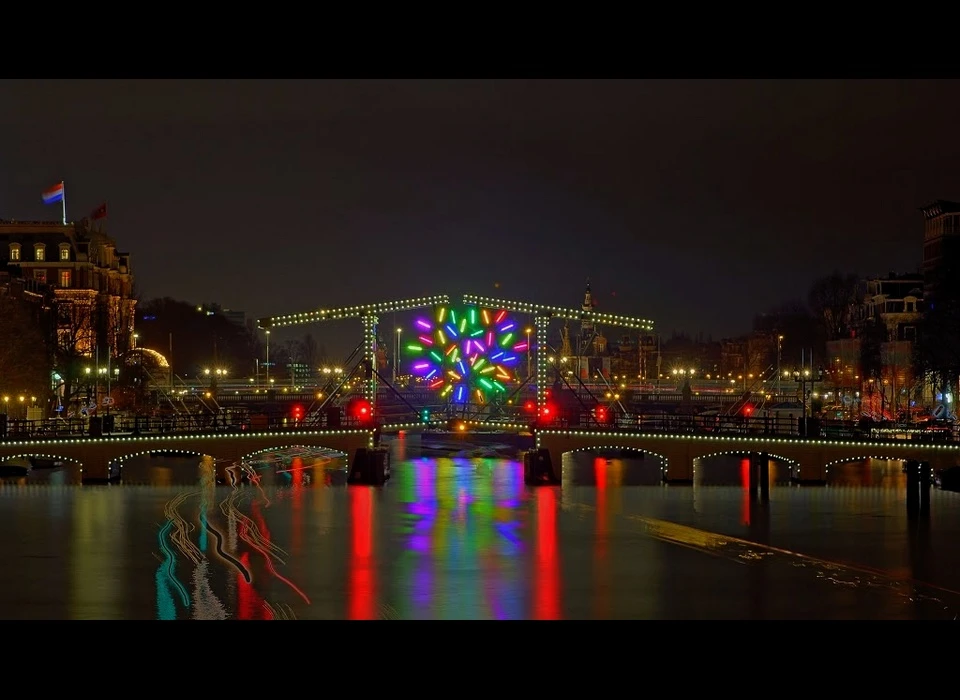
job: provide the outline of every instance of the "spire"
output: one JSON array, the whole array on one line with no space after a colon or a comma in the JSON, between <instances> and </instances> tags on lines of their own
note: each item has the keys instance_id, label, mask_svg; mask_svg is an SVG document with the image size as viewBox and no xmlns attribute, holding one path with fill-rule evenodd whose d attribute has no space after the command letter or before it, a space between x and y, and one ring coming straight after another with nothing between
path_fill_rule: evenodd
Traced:
<instances>
[{"instance_id":1,"label":"spire","mask_svg":"<svg viewBox=\"0 0 960 700\"><path fill-rule=\"evenodd\" d=\"M582 307L583 311L590 311L594 308L594 304L592 298L591 286L589 278L587 278L584 300Z\"/></svg>"}]
</instances>

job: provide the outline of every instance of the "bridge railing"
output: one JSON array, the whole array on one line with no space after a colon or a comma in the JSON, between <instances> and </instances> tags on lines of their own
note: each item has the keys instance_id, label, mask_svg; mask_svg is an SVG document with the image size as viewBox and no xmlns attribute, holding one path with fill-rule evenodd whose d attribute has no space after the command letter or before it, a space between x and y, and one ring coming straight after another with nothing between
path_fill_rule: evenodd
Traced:
<instances>
[{"instance_id":1,"label":"bridge railing","mask_svg":"<svg viewBox=\"0 0 960 700\"><path fill-rule=\"evenodd\" d=\"M317 422L295 421L285 416L258 415L241 418L210 414L161 417L104 416L83 419L29 420L14 420L0 421L0 441L15 441L76 438L95 438L107 436L189 434L213 432L241 433L250 432L362 428L371 427L354 418L341 415L338 420L323 415Z\"/></svg>"},{"instance_id":2,"label":"bridge railing","mask_svg":"<svg viewBox=\"0 0 960 700\"><path fill-rule=\"evenodd\" d=\"M437 405L428 414L430 425L441 425L446 421L463 420L482 429L497 430L515 430L517 425L544 428L595 430L617 432L746 436L780 436L824 440L949 443L960 440L956 426L951 422L908 424L887 422L808 419L786 416L734 416L656 412L652 413L629 413L610 411L606 420L598 420L593 413L568 411L555 421L542 421L519 406L503 407L494 414L479 415L466 412L452 413ZM211 432L241 433L246 432L338 429L374 427L337 411L308 416L309 420L293 421L287 414L234 416L208 414L161 417L104 416L84 419L18 420L0 420L0 440L13 441L135 435L193 434ZM414 412L408 408L403 411L378 413L376 423L381 426L422 423L425 415L422 411Z\"/></svg>"},{"instance_id":3,"label":"bridge railing","mask_svg":"<svg viewBox=\"0 0 960 700\"><path fill-rule=\"evenodd\" d=\"M823 440L951 443L960 440L956 425L948 422L921 424L910 424L864 420L852 421L780 416L734 416L694 414L640 413L611 412L607 420L600 421L591 413L569 413L554 421L535 421L539 428L552 428L654 433L741 436L779 436Z\"/></svg>"}]
</instances>

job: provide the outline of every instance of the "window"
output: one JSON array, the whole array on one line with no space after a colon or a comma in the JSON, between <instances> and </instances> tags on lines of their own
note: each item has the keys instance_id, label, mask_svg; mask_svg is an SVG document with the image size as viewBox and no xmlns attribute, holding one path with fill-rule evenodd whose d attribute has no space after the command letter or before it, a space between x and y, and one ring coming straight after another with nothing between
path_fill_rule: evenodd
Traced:
<instances>
[{"instance_id":1,"label":"window","mask_svg":"<svg viewBox=\"0 0 960 700\"><path fill-rule=\"evenodd\" d=\"M67 288L71 287L72 277L72 271L67 269L60 269L59 272L58 283L61 288Z\"/></svg>"},{"instance_id":2,"label":"window","mask_svg":"<svg viewBox=\"0 0 960 700\"><path fill-rule=\"evenodd\" d=\"M15 244L10 244L10 251L9 257L10 261L21 261L21 248L20 244L13 243Z\"/></svg>"},{"instance_id":3,"label":"window","mask_svg":"<svg viewBox=\"0 0 960 700\"><path fill-rule=\"evenodd\" d=\"M35 261L45 261L45 244L37 244L35 247Z\"/></svg>"},{"instance_id":4,"label":"window","mask_svg":"<svg viewBox=\"0 0 960 700\"><path fill-rule=\"evenodd\" d=\"M47 280L47 275L45 269L34 269L34 280L39 283L45 284Z\"/></svg>"},{"instance_id":5,"label":"window","mask_svg":"<svg viewBox=\"0 0 960 700\"><path fill-rule=\"evenodd\" d=\"M69 246L65 245L61 245L60 248L60 258L59 256L60 261L70 261L70 250Z\"/></svg>"}]
</instances>

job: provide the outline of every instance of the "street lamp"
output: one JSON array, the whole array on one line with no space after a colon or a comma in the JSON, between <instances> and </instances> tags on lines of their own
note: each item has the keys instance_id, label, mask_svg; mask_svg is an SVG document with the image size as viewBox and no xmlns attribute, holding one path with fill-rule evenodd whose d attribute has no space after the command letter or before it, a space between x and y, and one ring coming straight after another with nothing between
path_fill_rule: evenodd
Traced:
<instances>
[{"instance_id":1,"label":"street lamp","mask_svg":"<svg viewBox=\"0 0 960 700\"><path fill-rule=\"evenodd\" d=\"M778 335L777 342L777 398L778 402L781 401L781 360L783 335Z\"/></svg>"},{"instance_id":2,"label":"street lamp","mask_svg":"<svg viewBox=\"0 0 960 700\"><path fill-rule=\"evenodd\" d=\"M270 388L270 361L269 357L270 341L270 330L265 330L266 340L265 366L266 370L266 381L268 389Z\"/></svg>"},{"instance_id":3,"label":"street lamp","mask_svg":"<svg viewBox=\"0 0 960 700\"><path fill-rule=\"evenodd\" d=\"M393 382L396 386L398 376L400 372L399 368L401 347L401 338L402 328L397 327L396 330L396 337L393 373Z\"/></svg>"}]
</instances>

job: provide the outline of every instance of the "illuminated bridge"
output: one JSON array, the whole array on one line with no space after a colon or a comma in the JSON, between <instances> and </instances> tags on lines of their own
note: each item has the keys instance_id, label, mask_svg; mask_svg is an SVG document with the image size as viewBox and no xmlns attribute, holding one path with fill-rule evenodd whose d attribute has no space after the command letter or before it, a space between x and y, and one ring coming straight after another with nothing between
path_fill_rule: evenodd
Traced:
<instances>
[{"instance_id":1,"label":"illuminated bridge","mask_svg":"<svg viewBox=\"0 0 960 700\"><path fill-rule=\"evenodd\" d=\"M520 420L518 396L527 388L532 398L528 411L528 423L551 414L548 383L565 385L583 411L592 412L601 402L576 375L574 385L548 360L551 353L548 334L551 321L560 320L653 332L653 321L641 318L467 294L455 305L447 294L331 309L324 309L259 319L269 349L271 331L286 327L348 319L361 319L364 339L346 364L356 361L328 392L320 392L324 398L304 411L304 422L326 421L328 414L324 409L336 398L343 399L342 387L359 382L361 402L348 403L348 412L357 419L357 405L387 431L456 417L472 420ZM432 400L430 405L412 406L404 393L378 372L378 326L381 315L413 311L421 312L411 327L412 337L401 349L410 356L411 371L424 383ZM376 409L382 403L407 404L390 416ZM532 318L529 325L519 323L511 314ZM521 381L524 360L530 370Z\"/></svg>"},{"instance_id":2,"label":"illuminated bridge","mask_svg":"<svg viewBox=\"0 0 960 700\"><path fill-rule=\"evenodd\" d=\"M665 481L679 483L692 481L699 461L719 454L757 455L789 465L792 476L800 482L824 483L832 466L865 458L927 461L935 470L960 464L960 446L949 444L927 444L899 441L851 441L772 436L736 436L647 433L591 429L564 430L547 428L535 432L537 448L549 450L553 464L559 464L563 454L580 451L630 451L660 460ZM124 460L143 454L170 454L209 455L220 461L235 463L254 459L257 454L294 448L310 448L339 454L349 459L361 449L375 446L379 431L357 428L316 430L301 428L261 432L236 432L6 441L0 443L0 463L29 458L73 463L83 469L83 480L103 480L115 476L110 465L122 464ZM527 426L504 424L503 431L523 431ZM484 422L466 423L470 430L484 429Z\"/></svg>"},{"instance_id":3,"label":"illuminated bridge","mask_svg":"<svg viewBox=\"0 0 960 700\"><path fill-rule=\"evenodd\" d=\"M869 458L928 461L936 469L960 464L960 445L872 439L811 439L779 434L722 434L667 426L658 431L610 420L606 408L614 412L619 408L570 385L567 378L549 363L548 329L552 320L575 321L652 331L653 323L645 319L467 294L455 306L447 295L303 312L259 320L269 346L270 332L278 328L359 318L364 336L355 354L356 363L347 362L336 387L280 429L253 421L218 432L126 435L99 437L26 437L0 442L0 462L29 457L80 463L88 480L111 477L110 466L136 454L175 452L209 456L232 462L247 460L260 452L296 447L324 449L351 457L359 450L376 446L382 432L462 428L467 432L535 432L537 448L549 451L553 464L559 464L563 454L584 450L631 450L660 460L666 482L691 482L699 461L718 454L763 455L790 465L792 475L801 482L824 482L832 465ZM413 337L405 346L411 366L434 403L427 409L414 405L378 371L378 322L384 314L414 311ZM561 420L554 414L562 411L555 388L592 419L586 422ZM529 414L502 410L529 384L532 409ZM379 408L389 396L404 409L389 418ZM531 326L519 325L511 313L532 317ZM347 384L358 386L354 394L342 391ZM521 378L523 364L531 369Z\"/></svg>"}]
</instances>

